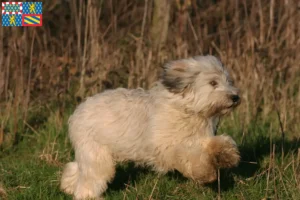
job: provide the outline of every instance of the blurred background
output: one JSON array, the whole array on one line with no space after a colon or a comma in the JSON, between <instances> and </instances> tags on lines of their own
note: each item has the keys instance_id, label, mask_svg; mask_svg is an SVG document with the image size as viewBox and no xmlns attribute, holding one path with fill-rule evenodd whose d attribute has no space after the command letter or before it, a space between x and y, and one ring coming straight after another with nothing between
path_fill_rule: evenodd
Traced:
<instances>
[{"instance_id":1,"label":"blurred background","mask_svg":"<svg viewBox=\"0 0 300 200\"><path fill-rule=\"evenodd\" d=\"M66 137L67 133L66 123L67 117L84 98L107 89L120 87L133 88L142 87L148 89L158 78L164 63L170 60L204 54L212 54L220 58L231 74L237 87L241 89L243 98L241 106L225 120L220 129L239 136L238 143L248 151L246 144L252 138L266 144L267 157L278 150L284 158L284 143L297 141L294 146L295 160L299 146L298 140L300 133L300 2L296 0L86 0L54 0L43 2L43 27L0 27L0 148L4 157L24 141L37 140L41 147L37 154L41 159L61 167L60 163L72 158L72 154ZM297 177L293 186L300 189L297 169L292 177ZM278 146L272 144L277 144L274 138L278 138Z\"/></svg>"}]
</instances>

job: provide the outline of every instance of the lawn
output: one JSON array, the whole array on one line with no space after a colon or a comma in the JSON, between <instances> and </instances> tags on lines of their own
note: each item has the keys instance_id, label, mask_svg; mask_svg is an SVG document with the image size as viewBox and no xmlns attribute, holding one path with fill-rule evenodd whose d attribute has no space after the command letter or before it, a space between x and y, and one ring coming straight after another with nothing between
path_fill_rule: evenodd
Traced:
<instances>
[{"instance_id":1,"label":"lawn","mask_svg":"<svg viewBox=\"0 0 300 200\"><path fill-rule=\"evenodd\" d=\"M171 172L166 175L160 176L146 168L135 167L133 163L118 165L116 177L105 194L106 199L184 199L188 200L203 199L300 199L299 176L300 165L299 156L299 141L295 139L287 139L283 142L276 122L270 123L262 121L251 123L245 128L239 125L239 118L235 113L222 120L218 133L226 133L232 135L237 142L242 156L242 160L239 166L233 170L220 170L220 187L217 182L209 185L200 185L183 177L177 172ZM30 110L28 120L20 129L19 136L15 145L5 147L0 155L0 176L2 191L1 198L14 200L51 199L72 199L72 197L65 194L59 190L59 181L64 164L73 159L74 155L67 136L67 120L74 107L70 108L62 114L54 108L39 108Z\"/></svg>"}]
</instances>

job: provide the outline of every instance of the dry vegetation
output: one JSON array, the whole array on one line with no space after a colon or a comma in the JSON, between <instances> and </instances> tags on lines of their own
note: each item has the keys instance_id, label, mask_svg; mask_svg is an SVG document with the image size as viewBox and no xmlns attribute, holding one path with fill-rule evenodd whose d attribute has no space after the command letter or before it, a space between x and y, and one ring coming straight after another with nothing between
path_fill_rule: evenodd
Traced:
<instances>
[{"instance_id":1,"label":"dry vegetation","mask_svg":"<svg viewBox=\"0 0 300 200\"><path fill-rule=\"evenodd\" d=\"M151 36L153 25L153 4L155 0L114 0L60 1L43 1L43 26L39 28L1 27L0 32L0 145L12 146L22 136L19 127L27 127L36 135L37 125L28 122L30 112L55 102L58 111L54 113L55 127L61 127L66 107L85 97L109 88L124 87L132 88L141 87L148 88L157 79L162 65L168 60L203 54L213 54L219 57L231 72L236 85L243 91L243 103L236 112L243 141L247 140L250 124L267 124L273 132L282 138L281 145L270 144L269 160L266 165L267 190L270 186L272 178L281 180L282 173L279 169L294 167L295 187L300 188L299 162L300 150L287 154L292 157L287 164L276 165L274 161L275 149L283 149L285 140L298 140L300 131L300 6L299 0L193 0L189 3L172 4L170 10L170 21L165 42L157 46ZM44 150L41 159L56 160L57 152L50 143ZM272 135L266 132L267 138ZM286 182L283 188L289 187Z\"/></svg>"}]
</instances>

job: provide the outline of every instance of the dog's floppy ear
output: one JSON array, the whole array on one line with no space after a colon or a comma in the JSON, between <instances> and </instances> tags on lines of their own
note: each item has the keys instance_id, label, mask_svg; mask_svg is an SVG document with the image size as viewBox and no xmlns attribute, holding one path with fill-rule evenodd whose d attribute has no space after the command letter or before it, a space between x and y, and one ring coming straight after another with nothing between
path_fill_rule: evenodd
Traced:
<instances>
[{"instance_id":1,"label":"dog's floppy ear","mask_svg":"<svg viewBox=\"0 0 300 200\"><path fill-rule=\"evenodd\" d=\"M194 70L194 66L190 63L188 59L184 59L180 60L172 61L164 65L163 69L162 80L161 80L163 85L170 91L175 93L179 93L184 91L184 89L194 82L195 78L200 72L198 70L198 72Z\"/></svg>"}]
</instances>

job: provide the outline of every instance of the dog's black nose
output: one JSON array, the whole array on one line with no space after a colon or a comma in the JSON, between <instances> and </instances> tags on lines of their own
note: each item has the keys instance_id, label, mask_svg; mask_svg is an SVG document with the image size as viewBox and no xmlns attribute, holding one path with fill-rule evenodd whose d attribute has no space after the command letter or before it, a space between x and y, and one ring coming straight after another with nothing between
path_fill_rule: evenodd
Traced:
<instances>
[{"instance_id":1,"label":"dog's black nose","mask_svg":"<svg viewBox=\"0 0 300 200\"><path fill-rule=\"evenodd\" d=\"M239 102L240 98L238 95L232 95L231 98L234 103L235 103Z\"/></svg>"}]
</instances>

